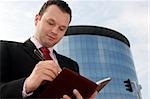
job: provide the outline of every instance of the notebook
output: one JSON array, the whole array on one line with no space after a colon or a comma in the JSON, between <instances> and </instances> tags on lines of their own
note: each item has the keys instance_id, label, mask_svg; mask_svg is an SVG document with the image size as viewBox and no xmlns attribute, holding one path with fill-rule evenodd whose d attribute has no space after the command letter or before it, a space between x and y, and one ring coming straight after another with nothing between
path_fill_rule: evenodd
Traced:
<instances>
[{"instance_id":1,"label":"notebook","mask_svg":"<svg viewBox=\"0 0 150 99\"><path fill-rule=\"evenodd\" d=\"M56 78L51 82L47 82L47 86L44 90L44 91L39 94L38 98L62 98L62 96L66 94L67 95L71 97L73 99L76 97L73 94L73 89L77 89L84 98L89 98L95 91L99 92L111 79L112 78L108 77L99 81L96 83L88 79L73 71L67 68L64 68Z\"/></svg>"}]
</instances>

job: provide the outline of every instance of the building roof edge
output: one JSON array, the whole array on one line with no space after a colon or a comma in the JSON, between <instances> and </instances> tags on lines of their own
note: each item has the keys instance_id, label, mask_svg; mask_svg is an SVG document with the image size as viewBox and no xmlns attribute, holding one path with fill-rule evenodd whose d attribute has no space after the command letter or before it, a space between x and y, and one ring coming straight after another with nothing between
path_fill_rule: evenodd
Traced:
<instances>
[{"instance_id":1,"label":"building roof edge","mask_svg":"<svg viewBox=\"0 0 150 99\"><path fill-rule=\"evenodd\" d=\"M65 36L74 35L88 34L93 35L97 35L110 37L121 41L126 44L130 47L130 44L127 38L122 34L114 30L108 28L96 26L86 25L76 25L72 26L69 26L68 30L66 32Z\"/></svg>"}]
</instances>

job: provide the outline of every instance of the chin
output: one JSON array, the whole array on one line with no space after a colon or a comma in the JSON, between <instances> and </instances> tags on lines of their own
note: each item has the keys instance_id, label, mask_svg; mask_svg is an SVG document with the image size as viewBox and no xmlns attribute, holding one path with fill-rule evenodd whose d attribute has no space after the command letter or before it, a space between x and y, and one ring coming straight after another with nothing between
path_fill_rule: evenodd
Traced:
<instances>
[{"instance_id":1,"label":"chin","mask_svg":"<svg viewBox=\"0 0 150 99\"><path fill-rule=\"evenodd\" d=\"M54 47L52 46L56 45L51 42L50 42L46 44L48 48L49 47Z\"/></svg>"}]
</instances>

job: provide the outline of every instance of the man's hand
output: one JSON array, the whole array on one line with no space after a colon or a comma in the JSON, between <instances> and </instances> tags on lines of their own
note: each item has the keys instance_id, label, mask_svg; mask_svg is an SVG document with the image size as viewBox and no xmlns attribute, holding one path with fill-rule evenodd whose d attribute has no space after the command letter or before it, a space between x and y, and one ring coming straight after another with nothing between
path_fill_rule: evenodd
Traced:
<instances>
[{"instance_id":1,"label":"man's hand","mask_svg":"<svg viewBox=\"0 0 150 99\"><path fill-rule=\"evenodd\" d=\"M61 71L61 68L52 60L48 60L44 61L41 61L37 64L36 65L29 77L25 80L25 85L26 93L32 92L38 88L42 82L46 80L47 81L53 81L56 77Z\"/></svg>"},{"instance_id":2,"label":"man's hand","mask_svg":"<svg viewBox=\"0 0 150 99\"><path fill-rule=\"evenodd\" d=\"M93 98L97 95L97 91L95 91L94 94L91 95L90 99L95 99Z\"/></svg>"},{"instance_id":3,"label":"man's hand","mask_svg":"<svg viewBox=\"0 0 150 99\"><path fill-rule=\"evenodd\" d=\"M76 99L83 99L83 98L79 92L79 91L75 89L74 88L73 93L76 97ZM88 99L94 99L95 95L96 97L97 92L95 91L93 95L90 95L92 96ZM62 99L71 99L68 95L64 95Z\"/></svg>"}]
</instances>

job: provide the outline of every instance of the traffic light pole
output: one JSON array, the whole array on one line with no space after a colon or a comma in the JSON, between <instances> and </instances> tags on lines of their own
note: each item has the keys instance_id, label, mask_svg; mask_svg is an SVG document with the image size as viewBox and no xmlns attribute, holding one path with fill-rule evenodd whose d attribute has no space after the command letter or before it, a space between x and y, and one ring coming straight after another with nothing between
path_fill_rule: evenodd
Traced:
<instances>
[{"instance_id":1,"label":"traffic light pole","mask_svg":"<svg viewBox=\"0 0 150 99\"><path fill-rule=\"evenodd\" d=\"M131 87L132 85L133 92L137 97L137 99L142 99L140 93L141 88L142 89L141 85L140 85L133 81L131 81Z\"/></svg>"},{"instance_id":2,"label":"traffic light pole","mask_svg":"<svg viewBox=\"0 0 150 99\"><path fill-rule=\"evenodd\" d=\"M141 85L140 85L133 81L130 81L130 79L128 79L124 81L125 86L127 91L132 92L133 92L134 95L137 96L137 99L142 99L140 93L141 87L142 89Z\"/></svg>"},{"instance_id":3,"label":"traffic light pole","mask_svg":"<svg viewBox=\"0 0 150 99\"><path fill-rule=\"evenodd\" d=\"M142 99L139 91L137 94L137 99Z\"/></svg>"}]
</instances>

